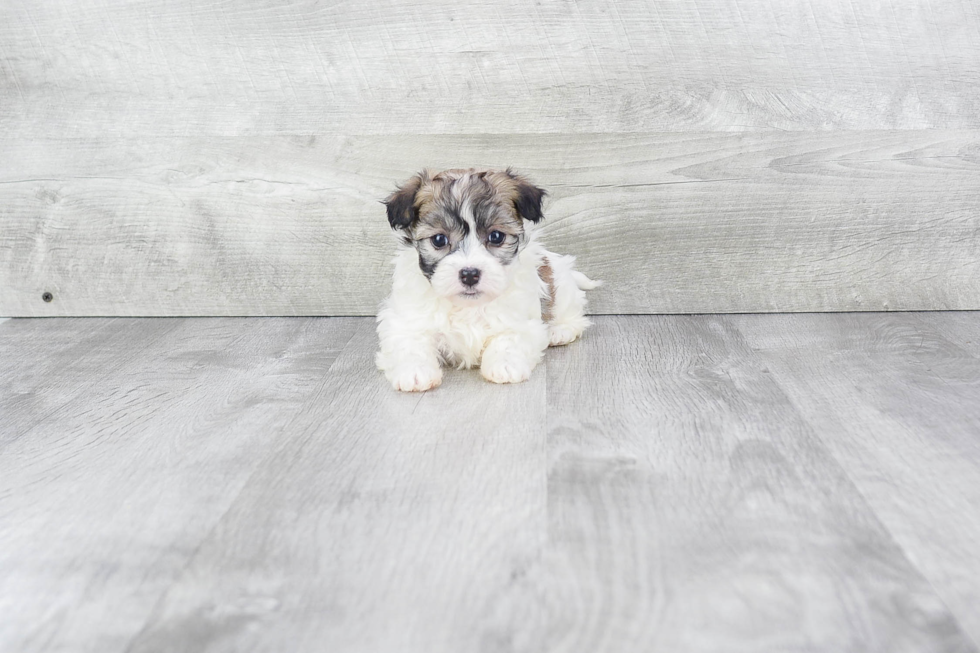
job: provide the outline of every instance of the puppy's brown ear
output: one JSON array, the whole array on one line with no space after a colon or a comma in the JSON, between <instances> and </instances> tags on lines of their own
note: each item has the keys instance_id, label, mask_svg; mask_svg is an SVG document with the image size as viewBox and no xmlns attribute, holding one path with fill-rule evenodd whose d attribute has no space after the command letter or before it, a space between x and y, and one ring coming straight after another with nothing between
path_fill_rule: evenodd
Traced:
<instances>
[{"instance_id":1,"label":"puppy's brown ear","mask_svg":"<svg viewBox=\"0 0 980 653\"><path fill-rule=\"evenodd\" d=\"M537 224L543 217L542 208L542 201L547 192L531 183L525 178L508 168L505 173L513 180L515 187L514 203L518 214L522 217Z\"/></svg>"},{"instance_id":2,"label":"puppy's brown ear","mask_svg":"<svg viewBox=\"0 0 980 653\"><path fill-rule=\"evenodd\" d=\"M388 221L393 230L408 229L414 221L418 219L419 213L415 204L416 196L423 182L424 172L414 176L383 201L387 208Z\"/></svg>"}]
</instances>

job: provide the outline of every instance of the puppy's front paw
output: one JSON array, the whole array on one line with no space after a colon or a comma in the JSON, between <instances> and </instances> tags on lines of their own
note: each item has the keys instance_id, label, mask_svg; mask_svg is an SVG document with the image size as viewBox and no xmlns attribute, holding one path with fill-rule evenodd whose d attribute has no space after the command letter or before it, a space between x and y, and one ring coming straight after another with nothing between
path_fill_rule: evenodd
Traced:
<instances>
[{"instance_id":1,"label":"puppy's front paw","mask_svg":"<svg viewBox=\"0 0 980 653\"><path fill-rule=\"evenodd\" d=\"M439 386L442 380L442 369L436 366L411 367L407 366L386 372L386 376L396 390L407 392L420 392L432 389Z\"/></svg>"},{"instance_id":2,"label":"puppy's front paw","mask_svg":"<svg viewBox=\"0 0 980 653\"><path fill-rule=\"evenodd\" d=\"M489 381L496 383L519 383L528 380L532 371L532 367L522 360L498 359L488 362L485 359L481 366L481 373L483 377Z\"/></svg>"},{"instance_id":3,"label":"puppy's front paw","mask_svg":"<svg viewBox=\"0 0 980 653\"><path fill-rule=\"evenodd\" d=\"M560 346L569 344L577 339L581 335L582 330L566 324L553 324L549 326L549 346Z\"/></svg>"}]
</instances>

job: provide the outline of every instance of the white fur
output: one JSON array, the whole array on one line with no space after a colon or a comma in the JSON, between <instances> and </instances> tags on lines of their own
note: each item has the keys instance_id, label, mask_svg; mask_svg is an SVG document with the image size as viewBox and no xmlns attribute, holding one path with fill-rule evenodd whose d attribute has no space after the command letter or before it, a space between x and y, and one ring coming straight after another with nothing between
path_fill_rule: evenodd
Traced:
<instances>
[{"instance_id":1,"label":"white fur","mask_svg":"<svg viewBox=\"0 0 980 653\"><path fill-rule=\"evenodd\" d=\"M377 366L396 389L404 391L425 391L441 384L443 364L464 368L480 366L482 374L487 380L498 383L514 383L527 380L548 346L566 344L578 338L590 323L584 313L586 303L585 290L599 285L573 269L574 258L549 252L534 239L530 224L526 223L528 241L510 265L502 265L475 240L439 262L431 282L420 271L416 249L406 247L396 256L392 292L383 304L377 319L380 349L376 357ZM553 271L555 297L550 324L542 322L541 299L548 296L548 286L539 278L538 269L546 257ZM480 296L474 299L459 296L465 288L459 281L459 270L466 267L481 268Z\"/></svg>"}]
</instances>

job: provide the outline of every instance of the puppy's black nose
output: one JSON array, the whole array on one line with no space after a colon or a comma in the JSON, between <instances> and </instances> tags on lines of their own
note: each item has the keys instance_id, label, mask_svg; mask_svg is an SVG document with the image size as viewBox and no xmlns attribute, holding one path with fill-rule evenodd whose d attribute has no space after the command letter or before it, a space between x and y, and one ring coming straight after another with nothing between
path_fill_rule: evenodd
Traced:
<instances>
[{"instance_id":1,"label":"puppy's black nose","mask_svg":"<svg viewBox=\"0 0 980 653\"><path fill-rule=\"evenodd\" d=\"M473 268L465 268L460 270L459 275L462 284L469 287L475 286L479 281L481 273L479 269Z\"/></svg>"}]
</instances>

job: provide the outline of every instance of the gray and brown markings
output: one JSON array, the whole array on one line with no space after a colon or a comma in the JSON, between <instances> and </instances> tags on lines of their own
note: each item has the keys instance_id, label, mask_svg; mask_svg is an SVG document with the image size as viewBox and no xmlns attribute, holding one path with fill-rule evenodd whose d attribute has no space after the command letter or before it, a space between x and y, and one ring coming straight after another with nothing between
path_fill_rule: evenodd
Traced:
<instances>
[{"instance_id":1,"label":"gray and brown markings","mask_svg":"<svg viewBox=\"0 0 980 653\"><path fill-rule=\"evenodd\" d=\"M526 239L522 219L538 222L542 218L541 201L546 193L512 171L480 171L472 169L454 169L436 173L422 172L412 178L385 200L390 226L400 234L404 243L418 249L420 270L430 279L439 262L450 254L475 242L467 237L475 231L475 241L483 246L504 265L512 263Z\"/></svg>"}]
</instances>

